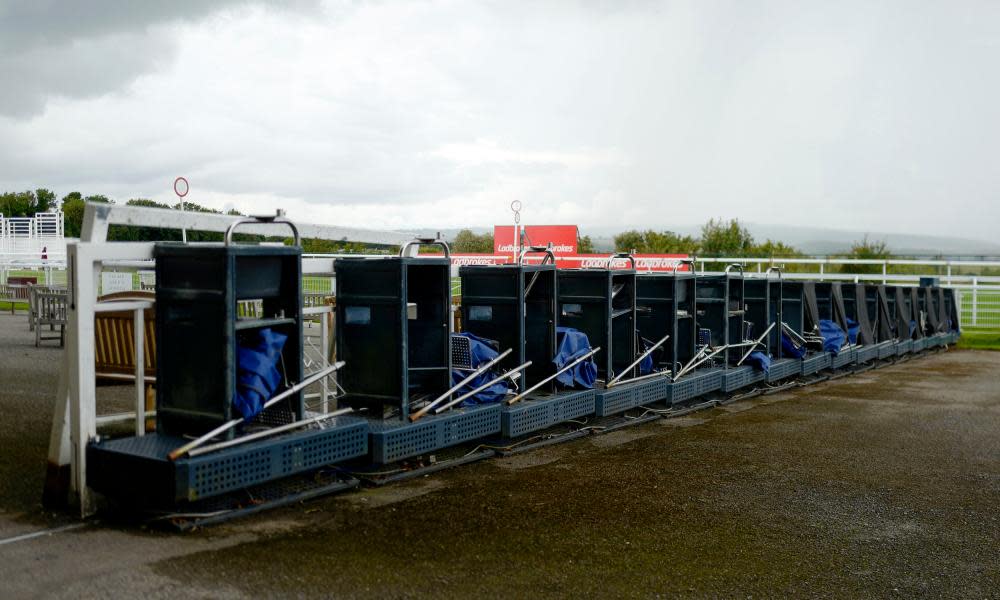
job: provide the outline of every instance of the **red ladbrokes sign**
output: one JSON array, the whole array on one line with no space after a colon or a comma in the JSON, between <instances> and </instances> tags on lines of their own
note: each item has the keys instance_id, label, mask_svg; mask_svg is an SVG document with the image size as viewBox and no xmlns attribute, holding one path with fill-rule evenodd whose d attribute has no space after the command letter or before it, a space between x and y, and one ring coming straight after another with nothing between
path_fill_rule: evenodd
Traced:
<instances>
[{"instance_id":1,"label":"red ladbrokes sign","mask_svg":"<svg viewBox=\"0 0 1000 600\"><path fill-rule=\"evenodd\" d=\"M565 255L575 255L578 248L577 244L578 228L574 225L526 225L519 228L523 231L523 242L525 246L547 246L550 242L553 246L553 252L556 256ZM514 225L496 225L494 229L494 250L496 254L514 254L516 246Z\"/></svg>"},{"instance_id":2,"label":"red ladbrokes sign","mask_svg":"<svg viewBox=\"0 0 1000 600\"><path fill-rule=\"evenodd\" d=\"M523 242L525 246L546 246L551 242L558 268L607 268L622 269L631 267L630 260L623 258L609 259L610 254L577 254L578 227L574 225L527 225L521 227L524 233ZM494 227L494 255L464 253L451 255L453 266L502 264L512 262L516 246L514 225L499 225ZM690 266L680 262L690 257L684 254L638 254L634 257L636 272L657 272L690 271ZM540 254L535 253L526 255L525 261L529 263L539 262L544 256Z\"/></svg>"}]
</instances>

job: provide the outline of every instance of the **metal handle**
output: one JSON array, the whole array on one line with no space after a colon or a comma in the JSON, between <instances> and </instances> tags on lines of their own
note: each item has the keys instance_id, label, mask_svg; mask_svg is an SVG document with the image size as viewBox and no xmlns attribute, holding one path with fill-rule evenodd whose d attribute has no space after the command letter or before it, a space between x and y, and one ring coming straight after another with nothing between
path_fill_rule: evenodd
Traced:
<instances>
[{"instance_id":1,"label":"metal handle","mask_svg":"<svg viewBox=\"0 0 1000 600\"><path fill-rule=\"evenodd\" d=\"M630 260L633 271L636 269L636 262L634 257L631 253L625 252L619 252L611 255L608 259L607 268L611 268L613 260L617 258L626 258Z\"/></svg>"},{"instance_id":2,"label":"metal handle","mask_svg":"<svg viewBox=\"0 0 1000 600\"><path fill-rule=\"evenodd\" d=\"M402 257L406 256L409 249L414 246L435 245L443 247L445 258L450 259L450 248L446 242L439 237L437 238L415 238L415 239L405 243L400 249L399 256Z\"/></svg>"},{"instance_id":3,"label":"metal handle","mask_svg":"<svg viewBox=\"0 0 1000 600\"><path fill-rule=\"evenodd\" d=\"M680 266L684 264L689 264L691 267L691 271L694 275L696 267L694 260L690 259L681 259L674 265L672 273L675 274Z\"/></svg>"},{"instance_id":4,"label":"metal handle","mask_svg":"<svg viewBox=\"0 0 1000 600\"><path fill-rule=\"evenodd\" d=\"M232 244L232 237L237 226L244 224L263 224L280 223L288 225L292 229L294 236L294 246L301 246L301 240L299 232L295 224L284 216L286 212L279 208L274 216L251 216L238 219L229 226L225 234L225 245L228 246Z\"/></svg>"},{"instance_id":5,"label":"metal handle","mask_svg":"<svg viewBox=\"0 0 1000 600\"><path fill-rule=\"evenodd\" d=\"M778 267L774 266L770 266L765 272L765 277L767 278L771 272L776 272L778 275L778 281L782 280L783 276L782 270Z\"/></svg>"},{"instance_id":6,"label":"metal handle","mask_svg":"<svg viewBox=\"0 0 1000 600\"><path fill-rule=\"evenodd\" d=\"M735 263L728 265L725 269L724 273L729 274L730 270L735 268L739 269L741 277L744 273L744 270L742 265Z\"/></svg>"},{"instance_id":7,"label":"metal handle","mask_svg":"<svg viewBox=\"0 0 1000 600\"><path fill-rule=\"evenodd\" d=\"M518 258L518 264L522 264L525 256L530 253L543 253L546 255L540 264L544 265L548 262L555 263L555 258L551 242L546 246L530 246L523 249Z\"/></svg>"}]
</instances>

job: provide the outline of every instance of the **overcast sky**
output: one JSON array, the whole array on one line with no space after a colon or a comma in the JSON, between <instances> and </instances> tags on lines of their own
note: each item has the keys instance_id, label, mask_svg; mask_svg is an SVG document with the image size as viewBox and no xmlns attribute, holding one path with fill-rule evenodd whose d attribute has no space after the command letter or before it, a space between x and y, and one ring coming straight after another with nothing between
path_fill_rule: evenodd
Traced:
<instances>
[{"instance_id":1,"label":"overcast sky","mask_svg":"<svg viewBox=\"0 0 1000 600\"><path fill-rule=\"evenodd\" d=\"M755 222L996 239L1000 217L1000 2L749 2L341 2L151 1L0 2L0 190L48 187L58 192L102 193L121 201L140 196L171 202L174 176L187 176L193 202L257 213L285 206L292 218L320 223L387 228L480 226L510 222L509 203L521 199L524 222L667 228L719 216Z\"/></svg>"}]
</instances>

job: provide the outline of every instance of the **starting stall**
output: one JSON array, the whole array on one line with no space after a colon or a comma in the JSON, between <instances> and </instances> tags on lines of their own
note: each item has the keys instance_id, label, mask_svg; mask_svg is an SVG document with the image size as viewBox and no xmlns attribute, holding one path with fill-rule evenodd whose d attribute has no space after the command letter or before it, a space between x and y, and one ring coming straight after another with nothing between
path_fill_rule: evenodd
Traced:
<instances>
[{"instance_id":1,"label":"starting stall","mask_svg":"<svg viewBox=\"0 0 1000 600\"><path fill-rule=\"evenodd\" d=\"M872 329L874 337L875 359L881 361L895 356L895 318L891 309L885 284L865 284L865 299L869 321L872 325Z\"/></svg>"},{"instance_id":2,"label":"starting stall","mask_svg":"<svg viewBox=\"0 0 1000 600\"><path fill-rule=\"evenodd\" d=\"M337 365L310 376L304 375L302 357L301 249L296 231L294 246L232 244L233 228L249 219L232 224L223 243L163 243L155 245L156 273L156 344L157 350L156 433L92 441L87 450L89 487L135 508L172 510L368 454L368 422L340 411L321 413L306 409L303 388L336 369ZM259 220L292 225L279 217Z\"/></svg>"},{"instance_id":3,"label":"starting stall","mask_svg":"<svg viewBox=\"0 0 1000 600\"><path fill-rule=\"evenodd\" d=\"M522 251L516 264L460 267L462 296L461 301L463 333L453 337L453 344L484 343L499 351L510 349L510 353L496 364L496 368L512 375L503 380L510 383L506 395L496 393L495 384L480 388L495 378L484 374L479 385L468 383L468 401L501 401L501 433L504 438L516 438L569 420L589 416L595 412L593 382L585 379L583 363L590 360L589 345L573 348L572 343L581 339L558 327L557 298L558 281L554 255L549 248L533 247ZM541 253L545 256L540 264L526 264L525 259L529 253ZM571 364L581 357L585 357L578 364Z\"/></svg>"},{"instance_id":4,"label":"starting stall","mask_svg":"<svg viewBox=\"0 0 1000 600\"><path fill-rule=\"evenodd\" d=\"M777 268L770 268L764 277L744 278L743 283L744 300L743 305L744 310L740 356L736 362L723 376L723 391L730 392L768 379L775 358L780 358L780 333L782 288L781 273ZM784 362L780 368L786 367ZM777 278L771 277L772 272Z\"/></svg>"},{"instance_id":5,"label":"starting stall","mask_svg":"<svg viewBox=\"0 0 1000 600\"><path fill-rule=\"evenodd\" d=\"M869 363L877 359L878 350L875 346L875 332L872 319L869 318L869 311L866 285L862 283L846 283L841 285L843 301L849 326L848 332L849 340L853 347L855 361L858 365ZM853 322L854 330L852 335L851 326Z\"/></svg>"},{"instance_id":6,"label":"starting stall","mask_svg":"<svg viewBox=\"0 0 1000 600\"><path fill-rule=\"evenodd\" d=\"M342 258L335 262L337 306L336 340L338 359L345 361L339 381L345 392L341 402L366 415L370 430L371 457L376 464L384 464L419 456L467 441L500 433L500 407L499 403L464 405L452 398L458 387L453 385L452 364L450 252L442 240L424 238L405 244L396 258ZM418 257L416 250L422 246L440 246L445 256Z\"/></svg>"}]
</instances>

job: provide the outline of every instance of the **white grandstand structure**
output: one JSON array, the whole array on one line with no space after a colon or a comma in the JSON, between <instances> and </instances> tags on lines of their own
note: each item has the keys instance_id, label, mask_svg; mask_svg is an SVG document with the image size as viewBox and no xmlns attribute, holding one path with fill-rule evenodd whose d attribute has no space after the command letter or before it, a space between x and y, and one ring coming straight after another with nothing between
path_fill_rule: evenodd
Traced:
<instances>
[{"instance_id":1,"label":"white grandstand structure","mask_svg":"<svg viewBox=\"0 0 1000 600\"><path fill-rule=\"evenodd\" d=\"M66 266L66 242L64 226L64 217L62 212L36 213L33 217L7 217L0 213L0 282L5 281L8 273L12 271L30 270L44 272L47 282L53 270L64 270Z\"/></svg>"}]
</instances>

